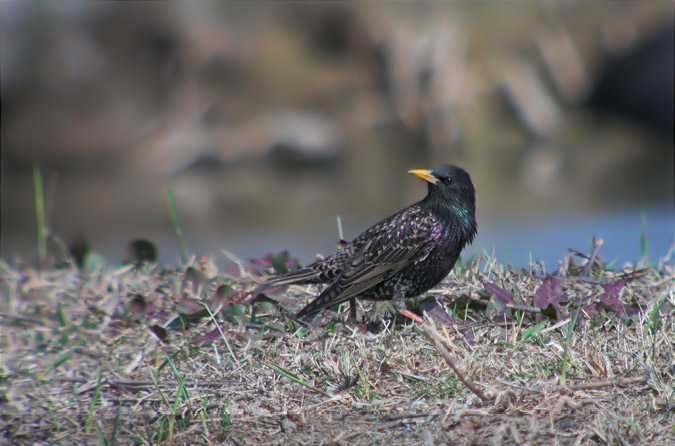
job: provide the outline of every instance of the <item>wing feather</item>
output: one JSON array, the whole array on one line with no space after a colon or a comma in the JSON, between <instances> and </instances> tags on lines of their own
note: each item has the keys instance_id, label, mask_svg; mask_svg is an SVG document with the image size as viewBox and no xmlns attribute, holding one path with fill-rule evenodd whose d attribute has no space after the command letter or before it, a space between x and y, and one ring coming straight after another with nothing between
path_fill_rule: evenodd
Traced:
<instances>
[{"instance_id":1,"label":"wing feather","mask_svg":"<svg viewBox=\"0 0 675 446\"><path fill-rule=\"evenodd\" d=\"M394 275L410 264L428 255L431 248L429 241L433 228L427 213L415 209L416 213L398 214L372 227L354 240L354 255L335 280L317 298L298 313L297 317L313 314L326 307L342 303L371 289Z\"/></svg>"}]
</instances>

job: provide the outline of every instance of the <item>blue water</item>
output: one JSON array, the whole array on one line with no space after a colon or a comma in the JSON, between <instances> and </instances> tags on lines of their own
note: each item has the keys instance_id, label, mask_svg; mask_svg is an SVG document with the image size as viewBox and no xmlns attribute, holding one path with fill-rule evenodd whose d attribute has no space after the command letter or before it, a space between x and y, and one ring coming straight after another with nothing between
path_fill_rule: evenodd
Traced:
<instances>
[{"instance_id":1,"label":"blue water","mask_svg":"<svg viewBox=\"0 0 675 446\"><path fill-rule=\"evenodd\" d=\"M499 263L509 263L519 266L527 266L532 261L543 261L548 270L554 269L569 253L569 247L585 253L590 251L590 236L603 239L604 243L599 252L600 259L605 262L615 261L614 266L619 267L627 262L635 263L642 259L639 240L641 232L645 234L649 260L654 263L667 254L675 242L675 208L671 206L660 206L642 210L630 209L600 212L557 215L546 215L538 218L527 215L527 222L516 216L479 220L479 234L473 244L464 250L464 259L484 251L495 255ZM264 234L229 234L216 243L209 243L211 251L220 252L215 246L223 247L243 258L261 256L267 253L288 249L305 264L311 262L317 253L328 255L334 251L337 235L334 221L329 221L322 227L316 228L315 232L302 234L269 232ZM352 238L373 223L345 221L343 217L343 226L346 238Z\"/></svg>"},{"instance_id":2,"label":"blue water","mask_svg":"<svg viewBox=\"0 0 675 446\"><path fill-rule=\"evenodd\" d=\"M465 249L463 259L484 251L495 255L499 263L508 263L523 267L529 265L530 261L543 261L548 271L555 269L560 261L569 255L569 247L588 254L591 236L603 239L604 243L599 252L601 260L605 262L615 261L614 266L618 268L627 262L635 263L642 259L639 240L641 232L645 233L649 261L655 263L669 251L675 242L675 207L666 205L639 210L634 208L612 211L567 213L563 215L543 215L538 218L529 214L523 217L478 217L479 234L473 244ZM263 256L268 253L288 250L304 264L312 262L317 254L328 255L335 251L338 237L334 218L322 218L317 221L305 222L302 228L278 227L274 230L231 231L226 233L198 232L186 225L183 230L190 253L212 257L220 266L229 263L220 250L225 249L243 259ZM180 260L177 238L170 228L163 232L148 232L126 231L108 235L107 240L94 240L92 246L112 264L124 259L127 242L133 238L144 237L154 242L159 249L160 264L179 264ZM375 222L343 217L342 221L345 238L351 239ZM31 259L26 253L35 252L33 236L20 245L30 247L20 251L22 259Z\"/></svg>"},{"instance_id":3,"label":"blue water","mask_svg":"<svg viewBox=\"0 0 675 446\"><path fill-rule=\"evenodd\" d=\"M591 236L603 239L604 243L599 252L600 258L604 261L616 261L615 266L619 267L627 262L634 263L642 258L639 239L641 232L645 234L649 261L655 261L665 255L675 242L675 211L673 207L660 207L638 211L634 209L588 214L579 213L552 216L548 215L540 219L523 222L513 217L496 223L488 221L482 222L481 232L474 245L468 249L468 254L483 250L494 253L499 262L507 262L520 266L528 265L531 260L542 261L549 267L553 267L569 253L568 247L586 253L590 252Z\"/></svg>"}]
</instances>

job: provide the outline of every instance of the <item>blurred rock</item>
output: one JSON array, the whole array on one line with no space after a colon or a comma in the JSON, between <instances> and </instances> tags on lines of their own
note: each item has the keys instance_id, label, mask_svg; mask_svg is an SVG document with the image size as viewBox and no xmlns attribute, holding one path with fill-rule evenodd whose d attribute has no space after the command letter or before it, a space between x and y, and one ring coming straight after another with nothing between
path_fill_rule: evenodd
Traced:
<instances>
[{"instance_id":1,"label":"blurred rock","mask_svg":"<svg viewBox=\"0 0 675 446\"><path fill-rule=\"evenodd\" d=\"M674 59L675 48L674 37L675 30L671 22L621 54L611 56L596 81L596 87L588 101L588 105L598 110L620 114L652 127L672 138L674 133L675 64Z\"/></svg>"},{"instance_id":2,"label":"blurred rock","mask_svg":"<svg viewBox=\"0 0 675 446\"><path fill-rule=\"evenodd\" d=\"M380 113L376 121L380 126L385 118L392 119L392 123L402 124L408 131L418 135L423 145L420 149L432 150L456 144L460 137L460 124L459 113L463 107L473 101L475 91L467 88L467 55L469 43L468 34L454 21L439 18L421 29L404 22L390 23L386 26L371 29L374 46L373 54L377 57L377 68L383 72L378 76L382 83L381 87L391 109L390 113Z\"/></svg>"},{"instance_id":3,"label":"blurred rock","mask_svg":"<svg viewBox=\"0 0 675 446\"><path fill-rule=\"evenodd\" d=\"M587 71L578 49L569 32L561 26L552 29L542 28L536 33L535 42L540 55L558 93L564 100L570 103L576 103L586 98L590 88L590 82Z\"/></svg>"},{"instance_id":4,"label":"blurred rock","mask_svg":"<svg viewBox=\"0 0 675 446\"><path fill-rule=\"evenodd\" d=\"M525 61L514 57L508 57L492 63L492 73L497 83L503 87L510 105L525 127L530 133L539 138L551 138L560 130L562 117L556 100L549 92L534 68Z\"/></svg>"},{"instance_id":5,"label":"blurred rock","mask_svg":"<svg viewBox=\"0 0 675 446\"><path fill-rule=\"evenodd\" d=\"M313 165L330 163L338 159L345 149L346 141L344 132L334 120L317 112L287 110L278 112L270 113L253 120L243 131L243 144L250 146L249 141L256 141L261 151L275 163L283 165Z\"/></svg>"},{"instance_id":6,"label":"blurred rock","mask_svg":"<svg viewBox=\"0 0 675 446\"><path fill-rule=\"evenodd\" d=\"M210 124L204 121L203 113L192 116L179 117L170 123L162 124L132 150L134 154L131 164L158 175L174 175L194 167L213 168L219 164L235 165L245 163L261 163L267 160L283 166L328 164L337 160L345 150L346 142L344 132L334 120L317 112L286 110L275 112L268 112L239 125L225 124Z\"/></svg>"},{"instance_id":7,"label":"blurred rock","mask_svg":"<svg viewBox=\"0 0 675 446\"><path fill-rule=\"evenodd\" d=\"M362 44L360 40L364 37L363 27L353 5L348 3L330 2L319 2L309 7L302 3L291 2L290 7L285 9L289 23L296 26L306 34L309 45L321 56L343 56L351 52Z\"/></svg>"}]
</instances>

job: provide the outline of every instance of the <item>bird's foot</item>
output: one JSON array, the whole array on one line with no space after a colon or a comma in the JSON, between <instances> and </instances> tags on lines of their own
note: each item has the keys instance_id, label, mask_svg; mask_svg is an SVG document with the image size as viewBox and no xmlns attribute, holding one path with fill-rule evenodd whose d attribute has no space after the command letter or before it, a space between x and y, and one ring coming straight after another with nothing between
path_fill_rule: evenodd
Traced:
<instances>
[{"instance_id":1,"label":"bird's foot","mask_svg":"<svg viewBox=\"0 0 675 446\"><path fill-rule=\"evenodd\" d=\"M393 295L391 303L394 308L400 313L402 311L407 309L407 299L404 292L397 292Z\"/></svg>"},{"instance_id":2,"label":"bird's foot","mask_svg":"<svg viewBox=\"0 0 675 446\"><path fill-rule=\"evenodd\" d=\"M392 298L392 305L396 310L400 314L416 322L421 323L423 322L423 319L418 315L412 312L407 309L407 299L404 292L396 292Z\"/></svg>"},{"instance_id":3,"label":"bird's foot","mask_svg":"<svg viewBox=\"0 0 675 446\"><path fill-rule=\"evenodd\" d=\"M424 321L425 320L418 315L406 309L402 310L399 310L399 313L409 318L418 323L423 323Z\"/></svg>"}]
</instances>

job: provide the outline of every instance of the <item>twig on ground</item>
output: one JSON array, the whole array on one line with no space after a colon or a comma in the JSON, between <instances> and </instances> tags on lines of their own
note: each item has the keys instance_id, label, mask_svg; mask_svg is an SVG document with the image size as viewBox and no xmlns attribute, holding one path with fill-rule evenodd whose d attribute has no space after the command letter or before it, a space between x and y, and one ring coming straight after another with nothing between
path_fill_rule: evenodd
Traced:
<instances>
[{"instance_id":1,"label":"twig on ground","mask_svg":"<svg viewBox=\"0 0 675 446\"><path fill-rule=\"evenodd\" d=\"M648 377L644 376L638 376L640 377L623 378L593 382L574 384L567 387L573 390L580 390L593 389L612 386L622 386L634 384L645 383L648 381Z\"/></svg>"},{"instance_id":2,"label":"twig on ground","mask_svg":"<svg viewBox=\"0 0 675 446\"><path fill-rule=\"evenodd\" d=\"M488 396L470 379L466 375L459 367L450 353L444 345L444 339L436 329L431 320L426 312L424 312L425 320L422 324L422 328L425 334L458 377L468 388L484 402L493 401L495 397Z\"/></svg>"},{"instance_id":3,"label":"twig on ground","mask_svg":"<svg viewBox=\"0 0 675 446\"><path fill-rule=\"evenodd\" d=\"M597 239L594 237L592 237L593 250L587 263L582 271L582 275L589 276L598 256L599 251L604 242L602 239Z\"/></svg>"}]
</instances>

